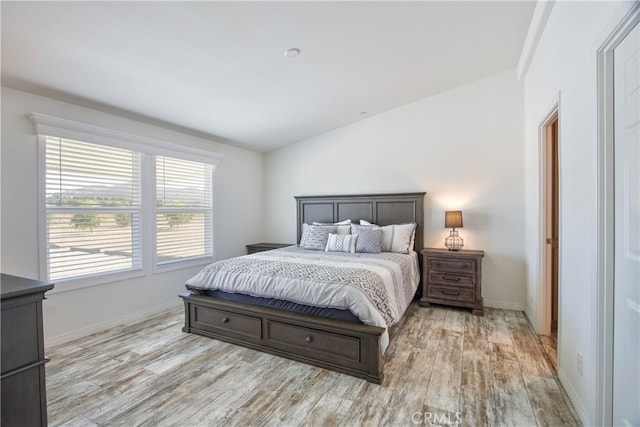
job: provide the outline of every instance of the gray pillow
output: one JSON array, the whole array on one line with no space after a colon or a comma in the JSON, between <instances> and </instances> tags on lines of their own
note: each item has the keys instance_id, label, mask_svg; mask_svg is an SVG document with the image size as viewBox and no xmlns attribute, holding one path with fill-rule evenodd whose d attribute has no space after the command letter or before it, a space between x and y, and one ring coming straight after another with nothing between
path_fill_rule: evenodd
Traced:
<instances>
[{"instance_id":1,"label":"gray pillow","mask_svg":"<svg viewBox=\"0 0 640 427\"><path fill-rule=\"evenodd\" d=\"M382 228L375 226L367 226L351 224L351 234L357 235L356 248L356 253L380 253L382 245Z\"/></svg>"},{"instance_id":2,"label":"gray pillow","mask_svg":"<svg viewBox=\"0 0 640 427\"><path fill-rule=\"evenodd\" d=\"M324 251L326 247L328 239L330 233L336 233L336 226L317 226L311 225L304 223L302 235L300 242L300 247L307 249Z\"/></svg>"}]
</instances>

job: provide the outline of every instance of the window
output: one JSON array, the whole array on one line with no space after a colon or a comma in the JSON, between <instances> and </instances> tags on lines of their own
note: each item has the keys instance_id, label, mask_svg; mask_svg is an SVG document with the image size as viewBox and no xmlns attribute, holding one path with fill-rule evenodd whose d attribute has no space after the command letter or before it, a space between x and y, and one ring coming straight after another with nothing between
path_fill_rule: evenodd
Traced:
<instances>
[{"instance_id":1,"label":"window","mask_svg":"<svg viewBox=\"0 0 640 427\"><path fill-rule=\"evenodd\" d=\"M211 183L212 169L211 165L162 156L156 156L156 240L156 259L159 266L183 260L212 255L212 209L211 196L212 192Z\"/></svg>"},{"instance_id":2,"label":"window","mask_svg":"<svg viewBox=\"0 0 640 427\"><path fill-rule=\"evenodd\" d=\"M127 150L46 136L46 232L48 267L48 281L112 272L141 269L141 252L140 221L141 215L140 192L140 153Z\"/></svg>"},{"instance_id":3,"label":"window","mask_svg":"<svg viewBox=\"0 0 640 427\"><path fill-rule=\"evenodd\" d=\"M41 146L41 233L43 237L41 251L41 278L45 280L92 285L112 280L115 275L138 275L209 262L213 259L213 169L219 158L215 153L137 137L34 113L30 117L35 124Z\"/></svg>"}]
</instances>

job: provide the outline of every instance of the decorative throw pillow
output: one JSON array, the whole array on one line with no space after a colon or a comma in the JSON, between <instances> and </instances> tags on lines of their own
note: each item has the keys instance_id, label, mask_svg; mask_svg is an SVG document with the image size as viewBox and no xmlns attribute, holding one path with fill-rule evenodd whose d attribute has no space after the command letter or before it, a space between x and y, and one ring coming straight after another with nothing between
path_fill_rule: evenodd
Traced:
<instances>
[{"instance_id":1,"label":"decorative throw pillow","mask_svg":"<svg viewBox=\"0 0 640 427\"><path fill-rule=\"evenodd\" d=\"M382 243L382 252L409 253L413 248L414 237L417 224L413 223L409 223L407 224L396 224L384 226L382 228L383 232Z\"/></svg>"},{"instance_id":2,"label":"decorative throw pillow","mask_svg":"<svg viewBox=\"0 0 640 427\"><path fill-rule=\"evenodd\" d=\"M300 247L313 250L325 250L329 234L336 232L336 226L314 226L304 223L302 235L300 242Z\"/></svg>"},{"instance_id":3,"label":"decorative throw pillow","mask_svg":"<svg viewBox=\"0 0 640 427\"><path fill-rule=\"evenodd\" d=\"M350 227L351 221L352 220L348 219L346 220L334 223L329 223L313 222L312 225L323 226L336 226L337 228L336 234L343 235L350 234Z\"/></svg>"},{"instance_id":4,"label":"decorative throw pillow","mask_svg":"<svg viewBox=\"0 0 640 427\"><path fill-rule=\"evenodd\" d=\"M381 253L382 233L382 228L375 226L366 226L351 224L351 233L358 236L356 243L356 252L361 253Z\"/></svg>"},{"instance_id":5,"label":"decorative throw pillow","mask_svg":"<svg viewBox=\"0 0 640 427\"><path fill-rule=\"evenodd\" d=\"M395 224L383 226L381 227L383 232L382 241L382 252L408 253L413 250L417 223L407 223L405 224ZM360 225L372 226L376 225L364 220L360 220Z\"/></svg>"},{"instance_id":6,"label":"decorative throw pillow","mask_svg":"<svg viewBox=\"0 0 640 427\"><path fill-rule=\"evenodd\" d=\"M327 252L342 252L355 253L356 247L357 235L351 234L347 234L345 235L329 233L327 244L325 250Z\"/></svg>"}]
</instances>

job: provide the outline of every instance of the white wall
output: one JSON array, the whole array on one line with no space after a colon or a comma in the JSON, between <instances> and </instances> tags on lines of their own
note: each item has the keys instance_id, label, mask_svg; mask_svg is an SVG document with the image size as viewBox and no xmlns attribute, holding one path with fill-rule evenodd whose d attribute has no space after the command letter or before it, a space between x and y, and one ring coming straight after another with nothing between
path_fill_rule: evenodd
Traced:
<instances>
[{"instance_id":1,"label":"white wall","mask_svg":"<svg viewBox=\"0 0 640 427\"><path fill-rule=\"evenodd\" d=\"M444 227L444 210L459 209L463 210L464 228L459 231L468 249L482 249L486 252L483 267L483 295L487 306L524 309L525 301L524 226L523 91L521 83L516 80L515 71L507 71L411 104L272 152L265 155L266 238L271 241L296 242L294 195L350 194L426 191L424 240L427 247L442 247L448 232Z\"/></svg>"},{"instance_id":2,"label":"white wall","mask_svg":"<svg viewBox=\"0 0 640 427\"><path fill-rule=\"evenodd\" d=\"M527 283L528 315L535 325L540 304L538 298L541 279L538 273L540 243L539 232L539 154L538 127L560 92L559 128L560 224L559 368L558 374L585 425L596 425L596 367L594 354L596 314L593 309L596 295L596 270L597 133L597 102L596 51L603 40L603 31L608 28L613 16L620 11L621 2L556 2L554 6L524 81L525 85L526 231L526 257L528 268ZM580 375L577 368L577 353L582 354L584 359L584 374Z\"/></svg>"},{"instance_id":3,"label":"white wall","mask_svg":"<svg viewBox=\"0 0 640 427\"><path fill-rule=\"evenodd\" d=\"M2 272L37 279L39 275L38 266L38 199L37 138L26 115L32 111L142 136L214 151L224 156L214 175L214 254L217 260L246 253L245 244L262 240L262 194L263 158L261 154L189 135L16 90L2 87L2 167L1 220ZM198 271L198 267L71 291L61 292L62 286L47 295L48 299L44 302L45 338L47 345L57 344L112 325L126 322L181 303L177 295L184 290L184 281Z\"/></svg>"}]
</instances>

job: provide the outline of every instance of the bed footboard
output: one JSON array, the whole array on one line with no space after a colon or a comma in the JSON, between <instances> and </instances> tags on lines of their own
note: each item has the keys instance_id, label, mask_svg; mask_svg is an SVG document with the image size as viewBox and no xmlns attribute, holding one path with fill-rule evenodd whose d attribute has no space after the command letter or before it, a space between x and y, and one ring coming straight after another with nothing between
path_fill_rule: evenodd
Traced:
<instances>
[{"instance_id":1,"label":"bed footboard","mask_svg":"<svg viewBox=\"0 0 640 427\"><path fill-rule=\"evenodd\" d=\"M261 351L365 379L370 382L381 384L383 360L379 348L379 340L385 329L378 327L326 319L268 308L196 295L189 292L180 295L185 305L185 325L182 331L197 334Z\"/></svg>"}]
</instances>

